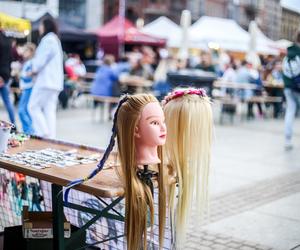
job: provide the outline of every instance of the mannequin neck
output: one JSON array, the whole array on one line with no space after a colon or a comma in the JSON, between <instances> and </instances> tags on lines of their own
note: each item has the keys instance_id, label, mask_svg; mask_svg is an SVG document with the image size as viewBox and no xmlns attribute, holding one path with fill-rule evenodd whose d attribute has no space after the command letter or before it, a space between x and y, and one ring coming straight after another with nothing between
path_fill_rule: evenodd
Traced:
<instances>
[{"instance_id":1,"label":"mannequin neck","mask_svg":"<svg viewBox=\"0 0 300 250\"><path fill-rule=\"evenodd\" d=\"M145 146L140 146L136 148L136 160L138 165L149 165L161 163L157 153L157 146L153 147Z\"/></svg>"}]
</instances>

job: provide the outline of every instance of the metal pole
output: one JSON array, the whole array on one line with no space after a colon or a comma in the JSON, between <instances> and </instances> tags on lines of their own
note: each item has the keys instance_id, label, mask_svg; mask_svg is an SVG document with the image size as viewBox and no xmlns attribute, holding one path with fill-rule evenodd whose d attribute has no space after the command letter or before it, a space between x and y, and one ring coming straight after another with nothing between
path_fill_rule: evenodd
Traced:
<instances>
[{"instance_id":1,"label":"metal pole","mask_svg":"<svg viewBox=\"0 0 300 250\"><path fill-rule=\"evenodd\" d=\"M54 184L52 184L52 205L53 225L53 250L64 250L64 218L63 207L62 188L61 186Z\"/></svg>"},{"instance_id":2,"label":"metal pole","mask_svg":"<svg viewBox=\"0 0 300 250\"><path fill-rule=\"evenodd\" d=\"M22 0L22 18L25 18L26 12L26 0Z\"/></svg>"},{"instance_id":3,"label":"metal pole","mask_svg":"<svg viewBox=\"0 0 300 250\"><path fill-rule=\"evenodd\" d=\"M119 43L119 49L118 53L119 58L123 55L124 51L125 29L125 16L126 0L119 0L119 18L120 32L118 41Z\"/></svg>"}]
</instances>

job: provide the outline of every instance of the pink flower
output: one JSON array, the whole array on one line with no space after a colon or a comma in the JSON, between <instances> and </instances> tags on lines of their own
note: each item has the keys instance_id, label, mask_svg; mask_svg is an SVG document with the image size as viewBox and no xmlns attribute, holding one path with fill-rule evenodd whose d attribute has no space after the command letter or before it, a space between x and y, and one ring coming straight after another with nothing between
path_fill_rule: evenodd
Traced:
<instances>
[{"instance_id":1,"label":"pink flower","mask_svg":"<svg viewBox=\"0 0 300 250\"><path fill-rule=\"evenodd\" d=\"M162 102L162 104L163 106L167 104L170 101L177 98L181 97L185 95L198 95L202 97L207 97L205 89L201 88L197 89L190 88L192 89L178 90L176 90L171 93L170 93L166 96Z\"/></svg>"}]
</instances>

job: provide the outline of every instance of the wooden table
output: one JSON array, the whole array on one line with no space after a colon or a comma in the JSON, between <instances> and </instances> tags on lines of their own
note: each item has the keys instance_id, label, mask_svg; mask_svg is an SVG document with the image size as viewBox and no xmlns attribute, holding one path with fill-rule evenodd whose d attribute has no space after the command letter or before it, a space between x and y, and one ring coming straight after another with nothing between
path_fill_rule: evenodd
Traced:
<instances>
[{"instance_id":1,"label":"wooden table","mask_svg":"<svg viewBox=\"0 0 300 250\"><path fill-rule=\"evenodd\" d=\"M100 211L93 209L84 207L77 204L67 203L63 202L62 192L62 186L66 185L71 181L75 179L85 177L96 167L97 163L76 165L62 168L54 166L43 169L38 169L3 160L0 159L0 167L12 171L17 172L52 183L52 202L53 224L53 237L54 239L53 250L65 250L65 244L63 235L64 231L63 226L63 206L78 210L91 213L95 215L91 220L71 237L70 241L74 239L94 222L101 217L105 217L122 221L124 220L124 216L109 213L110 210L114 210L114 208L123 198L124 190L117 172L116 171L117 167L104 169L100 172L92 179L74 188L75 189L97 196L106 198L110 197L115 199L103 209ZM9 154L13 154L27 150L39 150L47 148L50 148L62 150L77 150L78 154L88 155L98 153L101 155L103 152L95 148L57 141L38 138L34 138L25 142L22 146L9 149L7 153ZM112 153L108 161L116 162L116 153ZM117 237L124 237L122 235Z\"/></svg>"},{"instance_id":2,"label":"wooden table","mask_svg":"<svg viewBox=\"0 0 300 250\"><path fill-rule=\"evenodd\" d=\"M124 75L119 78L119 80L120 84L129 87L135 87L136 89L136 93L142 93L145 88L150 88L153 84L153 82L144 78L139 76L129 75Z\"/></svg>"},{"instance_id":3,"label":"wooden table","mask_svg":"<svg viewBox=\"0 0 300 250\"><path fill-rule=\"evenodd\" d=\"M59 167L53 166L43 169L38 169L6 161L0 159L0 167L14 172L18 172L46 181L62 186L66 186L70 181L87 176L96 167L97 163L83 164L66 167ZM92 179L79 186L75 187L75 189L98 196L108 198L122 196L124 192L121 182L114 167L109 169L104 169ZM78 154L88 155L98 153L102 156L102 151L89 147L77 145L75 144L65 143L57 141L57 144L55 141L42 139L31 139L25 142L23 146L9 149L7 153L12 154L23 152L26 150L39 150L47 148L59 149L65 151L73 149L77 150ZM107 160L110 161L116 161L116 152Z\"/></svg>"},{"instance_id":4,"label":"wooden table","mask_svg":"<svg viewBox=\"0 0 300 250\"><path fill-rule=\"evenodd\" d=\"M89 98L93 101L97 103L104 104L100 106L100 112L101 110L100 119L103 121L107 121L110 119L110 115L109 114L111 110L110 109L111 105L116 104L119 102L120 98L118 97L109 96L105 96L89 95ZM93 112L92 115L93 118L95 116L95 112ZM98 107L95 105L93 110L94 110Z\"/></svg>"},{"instance_id":5,"label":"wooden table","mask_svg":"<svg viewBox=\"0 0 300 250\"><path fill-rule=\"evenodd\" d=\"M222 88L239 89L253 90L257 89L257 85L249 83L241 83L229 82L225 82L220 80L213 82L213 86L216 88Z\"/></svg>"},{"instance_id":6,"label":"wooden table","mask_svg":"<svg viewBox=\"0 0 300 250\"><path fill-rule=\"evenodd\" d=\"M264 88L269 88L282 89L284 88L284 84L283 83L279 83L275 84L267 81L264 81L263 84Z\"/></svg>"},{"instance_id":7,"label":"wooden table","mask_svg":"<svg viewBox=\"0 0 300 250\"><path fill-rule=\"evenodd\" d=\"M83 76L81 77L82 79L89 80L94 80L96 73L92 72L88 72Z\"/></svg>"},{"instance_id":8,"label":"wooden table","mask_svg":"<svg viewBox=\"0 0 300 250\"><path fill-rule=\"evenodd\" d=\"M283 101L282 98L283 97L273 96L255 96L251 97L248 101L247 99L247 102L254 103L281 103Z\"/></svg>"}]
</instances>

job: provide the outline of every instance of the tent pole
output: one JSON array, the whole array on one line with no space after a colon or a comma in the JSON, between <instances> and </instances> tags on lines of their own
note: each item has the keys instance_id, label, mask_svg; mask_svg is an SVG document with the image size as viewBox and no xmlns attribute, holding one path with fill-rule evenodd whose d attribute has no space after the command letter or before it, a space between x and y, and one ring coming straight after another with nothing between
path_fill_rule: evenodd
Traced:
<instances>
[{"instance_id":1,"label":"tent pole","mask_svg":"<svg viewBox=\"0 0 300 250\"><path fill-rule=\"evenodd\" d=\"M118 53L119 58L123 55L124 51L125 33L125 14L126 4L126 0L119 0L119 17L121 30L120 35L118 40L119 44L118 45L119 49Z\"/></svg>"}]
</instances>

